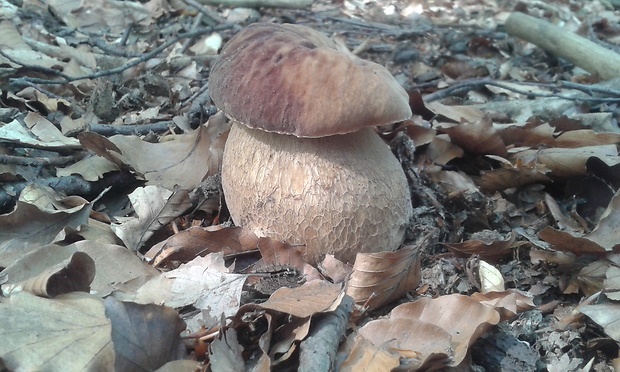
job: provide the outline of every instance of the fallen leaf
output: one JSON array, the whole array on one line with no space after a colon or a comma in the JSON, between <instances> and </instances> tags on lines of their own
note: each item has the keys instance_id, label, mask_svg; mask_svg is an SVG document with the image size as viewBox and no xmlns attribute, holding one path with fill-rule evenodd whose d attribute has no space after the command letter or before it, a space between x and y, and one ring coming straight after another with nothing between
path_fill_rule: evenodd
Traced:
<instances>
[{"instance_id":1,"label":"fallen leaf","mask_svg":"<svg viewBox=\"0 0 620 372\"><path fill-rule=\"evenodd\" d=\"M19 201L17 201L15 208L12 212L0 216L0 253L0 267L6 267L20 257L40 247L62 239L62 231L68 227L76 229L83 224L87 224L92 205L88 204L62 211L49 212L43 211L33 205Z\"/></svg>"},{"instance_id":2,"label":"fallen leaf","mask_svg":"<svg viewBox=\"0 0 620 372\"><path fill-rule=\"evenodd\" d=\"M333 311L338 306L344 295L341 285L333 284L323 280L316 280L307 282L300 286L295 288L289 288L283 287L274 292L266 302L259 304L260 308L276 311L292 315L301 318L306 318L317 313Z\"/></svg>"},{"instance_id":3,"label":"fallen leaf","mask_svg":"<svg viewBox=\"0 0 620 372\"><path fill-rule=\"evenodd\" d=\"M178 313L173 309L152 304L142 305L129 302L122 302L110 297L104 301L106 318L110 319L112 327L111 336L115 351L114 370L121 371L153 371L171 360L182 359L186 354L184 345L179 334L185 329L185 324L180 318Z\"/></svg>"},{"instance_id":4,"label":"fallen leaf","mask_svg":"<svg viewBox=\"0 0 620 372\"><path fill-rule=\"evenodd\" d=\"M420 260L420 250L410 245L394 252L362 253L357 255L351 275L346 283L346 293L354 299L356 303L364 305L371 309L377 308L400 297L408 291L412 291L418 286L421 277Z\"/></svg>"},{"instance_id":5,"label":"fallen leaf","mask_svg":"<svg viewBox=\"0 0 620 372\"><path fill-rule=\"evenodd\" d=\"M138 188L129 195L129 198L136 214L136 217L117 217L118 224L112 224L112 229L120 239L122 239L126 246L133 251L137 251L156 231L179 216L191 206L187 190L178 190L174 192L155 186L145 186L147 187Z\"/></svg>"},{"instance_id":6,"label":"fallen leaf","mask_svg":"<svg viewBox=\"0 0 620 372\"><path fill-rule=\"evenodd\" d=\"M207 228L197 227L191 227L178 233L159 243L146 253L147 259L151 259L153 266L158 267L163 266L172 261L188 262L200 255L204 256L210 253L223 253L225 256L245 252L258 250L258 243L259 239L254 233L247 229L240 227L225 227L220 226Z\"/></svg>"},{"instance_id":7,"label":"fallen leaf","mask_svg":"<svg viewBox=\"0 0 620 372\"><path fill-rule=\"evenodd\" d=\"M14 284L6 284L2 285L2 291L5 296L10 295L12 292L22 290L30 292L36 295L51 298L63 294L78 291L85 292L89 292L91 284L95 276L95 264L92 258L85 253L81 252L74 252L71 257L56 265L38 274L38 275Z\"/></svg>"},{"instance_id":8,"label":"fallen leaf","mask_svg":"<svg viewBox=\"0 0 620 372\"><path fill-rule=\"evenodd\" d=\"M0 344L0 354L7 367L12 370L112 370L114 361L114 349L111 337L111 325L104 313L103 299L82 292L75 292L59 296L52 300L34 296L27 292L19 292L0 302L0 311L6 321L0 322L0 336L3 340Z\"/></svg>"}]
</instances>

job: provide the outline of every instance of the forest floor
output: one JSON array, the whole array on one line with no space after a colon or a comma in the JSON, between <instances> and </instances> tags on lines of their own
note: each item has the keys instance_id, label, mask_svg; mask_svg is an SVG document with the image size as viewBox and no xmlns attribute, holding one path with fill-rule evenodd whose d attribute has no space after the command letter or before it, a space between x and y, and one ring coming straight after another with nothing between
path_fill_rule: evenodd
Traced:
<instances>
[{"instance_id":1,"label":"forest floor","mask_svg":"<svg viewBox=\"0 0 620 372\"><path fill-rule=\"evenodd\" d=\"M234 8L185 0L152 0L144 2L0 0L0 286L0 370L214 370L320 370L325 366L341 370L608 371L619 370L620 314L620 158L619 154L620 46L620 4L596 0L508 1L353 1L255 0L255 8ZM222 47L237 32L253 22L294 23L321 31L359 57L385 66L408 93L413 119L377 130L401 163L411 188L414 216L400 251L358 255L355 262L341 262L331 256L311 266L297 248L232 225L221 190L219 168L230 123L211 102L208 89L209 71Z\"/></svg>"}]
</instances>

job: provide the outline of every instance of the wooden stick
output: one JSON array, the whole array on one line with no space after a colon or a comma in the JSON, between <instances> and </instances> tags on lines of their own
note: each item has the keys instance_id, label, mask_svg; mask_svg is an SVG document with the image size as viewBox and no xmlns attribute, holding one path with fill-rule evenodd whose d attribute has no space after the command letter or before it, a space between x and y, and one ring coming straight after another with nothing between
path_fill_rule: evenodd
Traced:
<instances>
[{"instance_id":1,"label":"wooden stick","mask_svg":"<svg viewBox=\"0 0 620 372\"><path fill-rule=\"evenodd\" d=\"M253 8L267 7L268 8L285 8L294 9L307 8L311 6L313 2L312 0L197 0L197 2L207 5L220 5L234 8L238 7Z\"/></svg>"},{"instance_id":2,"label":"wooden stick","mask_svg":"<svg viewBox=\"0 0 620 372\"><path fill-rule=\"evenodd\" d=\"M565 59L591 73L597 74L604 80L620 77L620 55L589 40L542 20L521 13L515 12L510 15L505 24L506 31L510 34L518 37L534 44L557 56Z\"/></svg>"}]
</instances>

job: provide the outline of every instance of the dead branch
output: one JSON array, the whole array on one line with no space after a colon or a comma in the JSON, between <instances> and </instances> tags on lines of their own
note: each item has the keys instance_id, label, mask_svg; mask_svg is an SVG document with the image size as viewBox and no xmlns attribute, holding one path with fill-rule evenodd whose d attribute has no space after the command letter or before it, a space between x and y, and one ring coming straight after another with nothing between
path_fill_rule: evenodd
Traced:
<instances>
[{"instance_id":1,"label":"dead branch","mask_svg":"<svg viewBox=\"0 0 620 372\"><path fill-rule=\"evenodd\" d=\"M600 85L587 85L562 81L555 84L523 82L514 82L516 81L504 82L497 81L490 79L473 79L459 82L436 92L424 96L425 102L430 102L438 100L460 93L489 86L494 86L519 94L534 98L548 98L561 99L569 101L578 101L594 103L603 103L616 102L620 101L620 90L613 89ZM569 92L565 94L553 93L542 93L532 92L526 88L529 86L535 86L541 88L546 88L551 91L555 91L565 89L576 90L586 94L576 94ZM514 85L523 85L522 89L514 87Z\"/></svg>"},{"instance_id":2,"label":"dead branch","mask_svg":"<svg viewBox=\"0 0 620 372\"><path fill-rule=\"evenodd\" d=\"M342 301L335 311L324 314L318 323L314 324L314 327L307 339L300 343L300 363L298 371L307 372L324 371L326 372L336 370L336 354L341 341L344 337L348 324L353 305L353 299L347 295L342 300Z\"/></svg>"},{"instance_id":3,"label":"dead branch","mask_svg":"<svg viewBox=\"0 0 620 372\"><path fill-rule=\"evenodd\" d=\"M79 152L72 155L67 156L45 157L25 157L21 156L9 155L0 154L0 164L9 164L27 166L33 166L48 165L59 166L78 161L84 158L88 154L85 152Z\"/></svg>"},{"instance_id":4,"label":"dead branch","mask_svg":"<svg viewBox=\"0 0 620 372\"><path fill-rule=\"evenodd\" d=\"M136 184L136 180L134 176L128 172L112 172L107 174L101 179L94 182L89 182L85 180L80 176L75 175L66 177L54 177L37 179L36 182L42 185L48 186L58 192L64 193L65 195L94 196L98 194L108 187L112 187L116 189L121 189ZM5 183L0 188L0 211L5 211L13 205L21 192L30 182L16 182L12 183Z\"/></svg>"},{"instance_id":5,"label":"dead branch","mask_svg":"<svg viewBox=\"0 0 620 372\"><path fill-rule=\"evenodd\" d=\"M258 8L262 7L267 8L279 8L298 9L307 8L311 6L313 2L312 0L198 0L198 2L207 5L220 5L233 8L241 7L250 8Z\"/></svg>"},{"instance_id":6,"label":"dead branch","mask_svg":"<svg viewBox=\"0 0 620 372\"><path fill-rule=\"evenodd\" d=\"M35 69L36 71L47 72L60 77L63 79L54 80L25 77L10 79L10 83L14 85L20 84L24 85L28 82L33 84L52 85L60 85L69 83L75 81L86 79L94 79L121 73L128 69L153 58L166 49L183 39L208 34L217 31L233 28L234 24L226 24L217 26L205 28L177 35L176 37L167 41L158 47L142 55L138 58L131 60L120 66L107 70L97 71L99 72L74 77L68 76L57 71L51 72L47 69L43 70L41 66L23 64L22 62L16 61L12 61L28 69ZM0 54L6 57L6 55L0 51Z\"/></svg>"},{"instance_id":7,"label":"dead branch","mask_svg":"<svg viewBox=\"0 0 620 372\"><path fill-rule=\"evenodd\" d=\"M608 80L620 76L620 55L601 46L587 39L544 21L521 13L515 12L510 15L505 24L506 31L510 34L535 44L555 55L565 59L591 73L596 74L603 79Z\"/></svg>"}]
</instances>

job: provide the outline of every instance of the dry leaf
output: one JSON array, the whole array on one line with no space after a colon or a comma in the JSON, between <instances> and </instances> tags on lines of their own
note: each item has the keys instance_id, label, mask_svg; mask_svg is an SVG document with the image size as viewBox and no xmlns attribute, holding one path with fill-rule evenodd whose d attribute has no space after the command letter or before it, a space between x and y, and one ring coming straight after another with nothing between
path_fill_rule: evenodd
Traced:
<instances>
[{"instance_id":1,"label":"dry leaf","mask_svg":"<svg viewBox=\"0 0 620 372\"><path fill-rule=\"evenodd\" d=\"M443 243L452 252L460 256L465 257L472 255L477 255L486 260L497 261L510 255L512 251L511 248L515 241L517 236L514 231L508 236L504 238L500 234L495 231L489 230L484 230L487 234L487 238L483 240L477 240L475 239L464 241L460 243ZM472 238L482 237L482 233L476 235L472 235Z\"/></svg>"},{"instance_id":2,"label":"dry leaf","mask_svg":"<svg viewBox=\"0 0 620 372\"><path fill-rule=\"evenodd\" d=\"M552 245L554 249L570 252L574 253L578 255L587 253L598 254L615 251L619 249L620 245L620 191L617 191L609 205L601 217L596 227L590 233L580 236L575 233L559 231L551 227L547 227L539 232L538 236Z\"/></svg>"},{"instance_id":3,"label":"dry leaf","mask_svg":"<svg viewBox=\"0 0 620 372\"><path fill-rule=\"evenodd\" d=\"M95 264L92 258L85 253L81 252L74 252L71 257L35 276L15 284L1 286L4 296L10 295L13 292L22 290L27 291L39 296L48 297L55 297L59 295L76 291L89 292L91 284L95 276Z\"/></svg>"},{"instance_id":4,"label":"dry leaf","mask_svg":"<svg viewBox=\"0 0 620 372\"><path fill-rule=\"evenodd\" d=\"M184 190L178 190L174 192L155 186L145 186L147 187L138 188L128 195L137 217L117 217L118 224L112 224L112 229L120 239L122 239L126 246L133 251L137 251L156 231L176 218L188 209L191 205L189 198L188 191Z\"/></svg>"},{"instance_id":5,"label":"dry leaf","mask_svg":"<svg viewBox=\"0 0 620 372\"><path fill-rule=\"evenodd\" d=\"M185 347L179 334L185 329L185 324L180 318L178 313L173 309L152 304L142 305L126 302L122 302L110 297L104 301L106 318L110 319L112 326L111 335L115 351L114 370L121 371L152 371L162 366L169 361L183 358L186 354Z\"/></svg>"},{"instance_id":6,"label":"dry leaf","mask_svg":"<svg viewBox=\"0 0 620 372\"><path fill-rule=\"evenodd\" d=\"M497 131L496 131L490 118L486 117L473 122L462 122L457 125L439 127L438 130L449 135L451 142L469 152L478 155L490 155L505 156L507 153L506 146Z\"/></svg>"},{"instance_id":7,"label":"dry leaf","mask_svg":"<svg viewBox=\"0 0 620 372\"><path fill-rule=\"evenodd\" d=\"M114 351L111 335L111 324L104 314L104 305L101 299L83 292L75 292L59 296L52 300L34 296L27 292L19 292L0 302L0 312L4 318L12 321L0 321L0 353L3 361L10 370L66 370L113 370Z\"/></svg>"},{"instance_id":8,"label":"dry leaf","mask_svg":"<svg viewBox=\"0 0 620 372\"><path fill-rule=\"evenodd\" d=\"M333 284L323 280L316 280L307 282L300 286L295 288L289 288L283 287L274 292L266 302L259 304L260 308L276 311L292 315L301 318L306 318L317 313L333 311L340 303L344 295L344 292L341 285Z\"/></svg>"},{"instance_id":9,"label":"dry leaf","mask_svg":"<svg viewBox=\"0 0 620 372\"><path fill-rule=\"evenodd\" d=\"M586 305L577 307L579 311L587 316L604 329L605 333L617 342L620 342L620 304L609 302L611 303L606 303L594 305Z\"/></svg>"},{"instance_id":10,"label":"dry leaf","mask_svg":"<svg viewBox=\"0 0 620 372\"><path fill-rule=\"evenodd\" d=\"M69 227L76 229L83 224L87 224L92 205L88 204L62 211L57 211L53 213L45 212L30 204L18 201L15 208L11 213L0 215L0 251L0 267L6 267L20 257L40 247L62 239L63 230Z\"/></svg>"},{"instance_id":11,"label":"dry leaf","mask_svg":"<svg viewBox=\"0 0 620 372\"><path fill-rule=\"evenodd\" d=\"M171 261L175 261L186 262L190 261L199 255L206 255L209 253L223 253L225 256L245 252L258 250L258 244L259 238L250 230L239 227L224 227L223 226L206 228L194 227L182 231L159 243L146 253L146 257L153 260L152 264L156 267L164 266Z\"/></svg>"},{"instance_id":12,"label":"dry leaf","mask_svg":"<svg viewBox=\"0 0 620 372\"><path fill-rule=\"evenodd\" d=\"M390 352L387 348L375 346L366 339L358 334L353 336L353 346L347 351L348 357L340 366L339 370L343 372L373 371L392 370L400 365L399 361L400 357L397 352Z\"/></svg>"},{"instance_id":13,"label":"dry leaf","mask_svg":"<svg viewBox=\"0 0 620 372\"><path fill-rule=\"evenodd\" d=\"M419 248L408 246L394 252L362 253L357 255L351 275L346 284L346 293L354 299L356 303L364 305L371 309L377 308L402 296L408 291L412 291L419 285L421 274Z\"/></svg>"},{"instance_id":14,"label":"dry leaf","mask_svg":"<svg viewBox=\"0 0 620 372\"><path fill-rule=\"evenodd\" d=\"M504 291L505 287L504 280L502 275L499 270L486 262L480 259L478 268L481 287L480 290L485 294L489 292L500 292Z\"/></svg>"},{"instance_id":15,"label":"dry leaf","mask_svg":"<svg viewBox=\"0 0 620 372\"><path fill-rule=\"evenodd\" d=\"M209 319L219 319L221 315L230 316L234 315L239 308L242 289L248 275L230 273L230 269L224 265L223 254L208 254L206 257L198 257L186 264L182 265L178 268L154 277L137 290L135 301L141 303L151 303L162 304L175 308L180 308L191 304L204 311L203 315Z\"/></svg>"}]
</instances>

